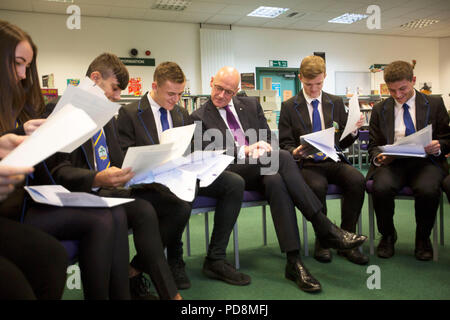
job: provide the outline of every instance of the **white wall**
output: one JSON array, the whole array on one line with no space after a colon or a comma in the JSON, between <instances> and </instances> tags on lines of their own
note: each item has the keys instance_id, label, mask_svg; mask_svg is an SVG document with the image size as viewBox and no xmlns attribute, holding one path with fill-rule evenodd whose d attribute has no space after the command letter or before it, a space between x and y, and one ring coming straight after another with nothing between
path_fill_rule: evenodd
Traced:
<instances>
[{"instance_id":1,"label":"white wall","mask_svg":"<svg viewBox=\"0 0 450 320\"><path fill-rule=\"evenodd\" d=\"M142 54L147 49L152 51L151 57L156 59L156 64L168 60L178 62L190 81L191 93L201 95L201 67L199 25L186 23L171 23L134 20L85 17L81 17L81 30L67 30L66 25L67 15L59 15L4 11L0 10L0 19L4 19L16 24L31 34L39 49L38 65L40 74L54 73L58 89L63 90L66 86L66 78L75 78L83 76L91 60L97 55L105 51L113 52L120 56L128 56L129 49L136 47ZM410 61L415 58L417 62L415 72L418 82L433 82L433 93L442 93L440 85L442 80L449 92L449 39L421 38L352 34L239 27L233 27L232 32L234 44L232 49L236 66L240 72L255 72L255 67L269 67L269 60L288 60L288 67L298 67L302 58L316 51L326 51L327 69L328 76L323 89L334 94L335 88L334 77L335 71L368 71L368 67L374 63L387 63L399 59ZM145 91L151 86L154 67L129 67L131 76L143 76ZM443 70L440 64L445 64L447 69Z\"/></svg>"},{"instance_id":2,"label":"white wall","mask_svg":"<svg viewBox=\"0 0 450 320\"><path fill-rule=\"evenodd\" d=\"M375 63L389 63L395 60L404 60L409 62L414 59L418 60L415 70L418 82L432 81L434 92L439 92L439 39L352 34L286 30L264 29L236 27L233 28L235 43L235 61L240 72L254 72L254 66L269 66L269 60L288 60L288 67L299 67L302 58L315 52L319 51L326 52L327 76L324 86L324 90L334 94L335 88L334 80L336 71L369 71L369 66Z\"/></svg>"},{"instance_id":3,"label":"white wall","mask_svg":"<svg viewBox=\"0 0 450 320\"><path fill-rule=\"evenodd\" d=\"M175 61L181 66L190 82L192 92L196 92L200 85L200 63L199 26L195 24L179 23L170 23L117 19L86 17L81 16L81 30L69 30L66 26L67 15L58 15L4 11L0 11L0 18L8 21L17 25L29 33L38 47L38 70L41 75L55 73L55 85L61 94L66 87L66 78L82 78L92 60L98 55L104 52L111 52L123 57L129 57L129 50L136 47L139 51L139 57L146 57L144 53L147 49L152 52L150 57L155 59L156 65L166 60ZM144 82L144 92L150 89L155 67L139 67L129 66L129 72L132 77L142 77ZM128 94L125 90L122 94Z\"/></svg>"},{"instance_id":4,"label":"white wall","mask_svg":"<svg viewBox=\"0 0 450 320\"><path fill-rule=\"evenodd\" d=\"M447 109L450 109L450 50L450 37L446 37L448 38L443 38L439 39L439 57L440 77L440 81L441 89L440 94L441 92Z\"/></svg>"}]
</instances>

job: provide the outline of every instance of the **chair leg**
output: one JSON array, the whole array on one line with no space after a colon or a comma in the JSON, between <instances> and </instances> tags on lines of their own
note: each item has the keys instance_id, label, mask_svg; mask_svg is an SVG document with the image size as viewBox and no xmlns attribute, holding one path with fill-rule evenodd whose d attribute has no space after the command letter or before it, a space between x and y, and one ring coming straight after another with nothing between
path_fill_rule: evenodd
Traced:
<instances>
[{"instance_id":1,"label":"chair leg","mask_svg":"<svg viewBox=\"0 0 450 320\"><path fill-rule=\"evenodd\" d=\"M262 223L263 241L263 245L266 246L267 246L267 224L266 207L264 204L262 207Z\"/></svg>"},{"instance_id":2,"label":"chair leg","mask_svg":"<svg viewBox=\"0 0 450 320\"><path fill-rule=\"evenodd\" d=\"M361 235L362 233L362 216L360 213L358 221L358 234ZM363 249L362 244L359 248L359 250L362 254L363 253Z\"/></svg>"},{"instance_id":3,"label":"chair leg","mask_svg":"<svg viewBox=\"0 0 450 320\"><path fill-rule=\"evenodd\" d=\"M185 231L186 233L186 246L187 256L191 256L190 239L190 227L189 222L188 220Z\"/></svg>"},{"instance_id":4,"label":"chair leg","mask_svg":"<svg viewBox=\"0 0 450 320\"><path fill-rule=\"evenodd\" d=\"M374 255L374 239L375 235L374 216L373 202L372 195L370 194L368 194L368 203L369 223L369 234L370 250L370 254L373 255Z\"/></svg>"},{"instance_id":5,"label":"chair leg","mask_svg":"<svg viewBox=\"0 0 450 320\"><path fill-rule=\"evenodd\" d=\"M209 246L209 222L208 220L209 212L205 212L205 237L206 249L206 253L208 252Z\"/></svg>"},{"instance_id":6,"label":"chair leg","mask_svg":"<svg viewBox=\"0 0 450 320\"><path fill-rule=\"evenodd\" d=\"M436 218L435 222L432 233L433 233L433 259L434 261L438 261L438 235L437 220Z\"/></svg>"},{"instance_id":7,"label":"chair leg","mask_svg":"<svg viewBox=\"0 0 450 320\"><path fill-rule=\"evenodd\" d=\"M308 242L307 229L307 222L304 216L302 214L303 232L303 236L304 252L305 256L309 256Z\"/></svg>"},{"instance_id":8,"label":"chair leg","mask_svg":"<svg viewBox=\"0 0 450 320\"><path fill-rule=\"evenodd\" d=\"M237 222L236 222L233 229L234 251L235 265L236 270L240 268L239 253L238 233L238 227Z\"/></svg>"},{"instance_id":9,"label":"chair leg","mask_svg":"<svg viewBox=\"0 0 450 320\"><path fill-rule=\"evenodd\" d=\"M439 208L440 214L440 243L443 247L444 245L444 196L442 192L441 191L440 206L440 210Z\"/></svg>"}]
</instances>

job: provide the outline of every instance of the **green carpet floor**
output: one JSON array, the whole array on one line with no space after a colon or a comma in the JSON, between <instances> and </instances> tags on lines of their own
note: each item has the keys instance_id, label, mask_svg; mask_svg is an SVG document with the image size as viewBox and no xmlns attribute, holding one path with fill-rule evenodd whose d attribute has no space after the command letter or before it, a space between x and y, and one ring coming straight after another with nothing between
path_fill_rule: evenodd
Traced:
<instances>
[{"instance_id":1,"label":"green carpet floor","mask_svg":"<svg viewBox=\"0 0 450 320\"><path fill-rule=\"evenodd\" d=\"M322 300L337 299L352 300L356 299L369 300L391 299L402 300L450 299L450 223L449 218L450 206L445 196L444 212L445 220L445 246L439 245L439 261L420 262L414 258L415 219L413 201L397 200L396 205L395 223L398 234L395 257L388 259L381 259L375 256L370 256L369 264L365 266L354 265L333 252L333 261L327 264L319 263L311 255L302 259L310 271L322 284L322 292L315 294L308 294L298 289L295 283L284 278L285 256L280 252L268 206L267 215L268 244L264 247L262 237L262 216L260 207L242 209L238 221L239 252L241 271L250 275L253 283L244 287L238 287L204 277L201 273L205 250L204 215L192 216L190 220L191 234L191 256L185 256L186 268L192 283L191 289L181 291L183 298L198 300L225 300L229 299L240 300ZM327 205L330 219L340 225L340 202L336 200L329 200ZM379 266L380 289L369 289L367 283L373 284L373 271L368 273L369 266ZM66 288L63 299L83 299L82 290ZM367 195L362 212L363 222L363 234L368 235L368 203ZM311 226L308 222L308 241L311 250L314 245L314 234ZM232 239L228 247L228 259L234 262ZM130 235L130 255L134 255L134 245ZM369 241L363 245L365 254L369 254ZM212 230L213 213L209 213L210 230ZM375 247L381 237L376 230ZM301 216L298 212L299 227L301 231Z\"/></svg>"}]
</instances>

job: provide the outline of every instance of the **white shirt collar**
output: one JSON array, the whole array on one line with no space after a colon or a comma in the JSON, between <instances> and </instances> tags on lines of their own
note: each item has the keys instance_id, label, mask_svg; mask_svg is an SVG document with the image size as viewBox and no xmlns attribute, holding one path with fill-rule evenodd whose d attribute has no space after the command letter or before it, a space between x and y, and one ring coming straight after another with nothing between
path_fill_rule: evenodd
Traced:
<instances>
[{"instance_id":1,"label":"white shirt collar","mask_svg":"<svg viewBox=\"0 0 450 320\"><path fill-rule=\"evenodd\" d=\"M322 100L322 90L320 93L319 97L315 98L311 98L311 97L307 95L304 89L305 88L302 88L303 94L308 104L311 104L312 101L317 99L319 102L320 104Z\"/></svg>"},{"instance_id":2,"label":"white shirt collar","mask_svg":"<svg viewBox=\"0 0 450 320\"><path fill-rule=\"evenodd\" d=\"M409 100L405 102L410 108L413 108L415 105L416 93L414 89L414 93L413 95ZM397 100L394 99L395 103L395 107L398 108L402 108L403 104L398 103Z\"/></svg>"}]
</instances>

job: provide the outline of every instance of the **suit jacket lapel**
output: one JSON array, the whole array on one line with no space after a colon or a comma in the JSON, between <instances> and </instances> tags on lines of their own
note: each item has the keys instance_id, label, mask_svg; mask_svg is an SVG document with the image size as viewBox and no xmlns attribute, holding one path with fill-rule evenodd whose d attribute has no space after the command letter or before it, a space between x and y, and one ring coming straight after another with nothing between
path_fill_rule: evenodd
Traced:
<instances>
[{"instance_id":1,"label":"suit jacket lapel","mask_svg":"<svg viewBox=\"0 0 450 320\"><path fill-rule=\"evenodd\" d=\"M225 139L225 135L230 134L233 142L235 140L234 139L228 129L228 128L220 114L218 108L214 106L214 105L211 100L209 100L206 108L207 112L207 117L209 117L212 121L213 124L214 122L214 127L220 130L224 136Z\"/></svg>"},{"instance_id":2,"label":"suit jacket lapel","mask_svg":"<svg viewBox=\"0 0 450 320\"><path fill-rule=\"evenodd\" d=\"M180 107L177 104L170 112L172 120L173 128L183 126L184 123L181 112L178 112L176 109Z\"/></svg>"},{"instance_id":3,"label":"suit jacket lapel","mask_svg":"<svg viewBox=\"0 0 450 320\"><path fill-rule=\"evenodd\" d=\"M297 110L297 114L298 114L306 132L307 133L311 133L312 131L312 121L311 121L307 105L306 100L304 97L302 90L298 95L295 107Z\"/></svg>"},{"instance_id":4,"label":"suit jacket lapel","mask_svg":"<svg viewBox=\"0 0 450 320\"><path fill-rule=\"evenodd\" d=\"M385 124L385 135L387 140L387 144L393 144L394 142L394 138L395 132L394 134L395 126L395 120L394 109L395 103L393 97L389 98L388 99L384 105L383 111L383 115Z\"/></svg>"},{"instance_id":5,"label":"suit jacket lapel","mask_svg":"<svg viewBox=\"0 0 450 320\"><path fill-rule=\"evenodd\" d=\"M333 112L333 106L328 97L325 97L326 94L322 92L322 116L324 120L324 122L325 128L321 128L323 129L321 130L329 128L333 126L333 120L332 116Z\"/></svg>"},{"instance_id":6,"label":"suit jacket lapel","mask_svg":"<svg viewBox=\"0 0 450 320\"><path fill-rule=\"evenodd\" d=\"M247 118L247 114L244 109L245 107L239 100L238 98L234 97L233 100L234 105L237 115L238 113L239 120L243 129L244 132L249 129L250 126L248 116Z\"/></svg>"},{"instance_id":7,"label":"suit jacket lapel","mask_svg":"<svg viewBox=\"0 0 450 320\"><path fill-rule=\"evenodd\" d=\"M147 96L150 93L148 93L142 97L140 106L140 110L138 110L138 117L142 117L141 118L152 138L155 144L159 144L158 132L156 127L154 115ZM151 141L149 141L150 145Z\"/></svg>"},{"instance_id":8,"label":"suit jacket lapel","mask_svg":"<svg viewBox=\"0 0 450 320\"><path fill-rule=\"evenodd\" d=\"M426 121L427 119L426 118L428 110L428 105L426 104L424 99L422 95L416 91L416 97L415 101L416 107L416 131L418 131L422 129L427 125Z\"/></svg>"}]
</instances>

